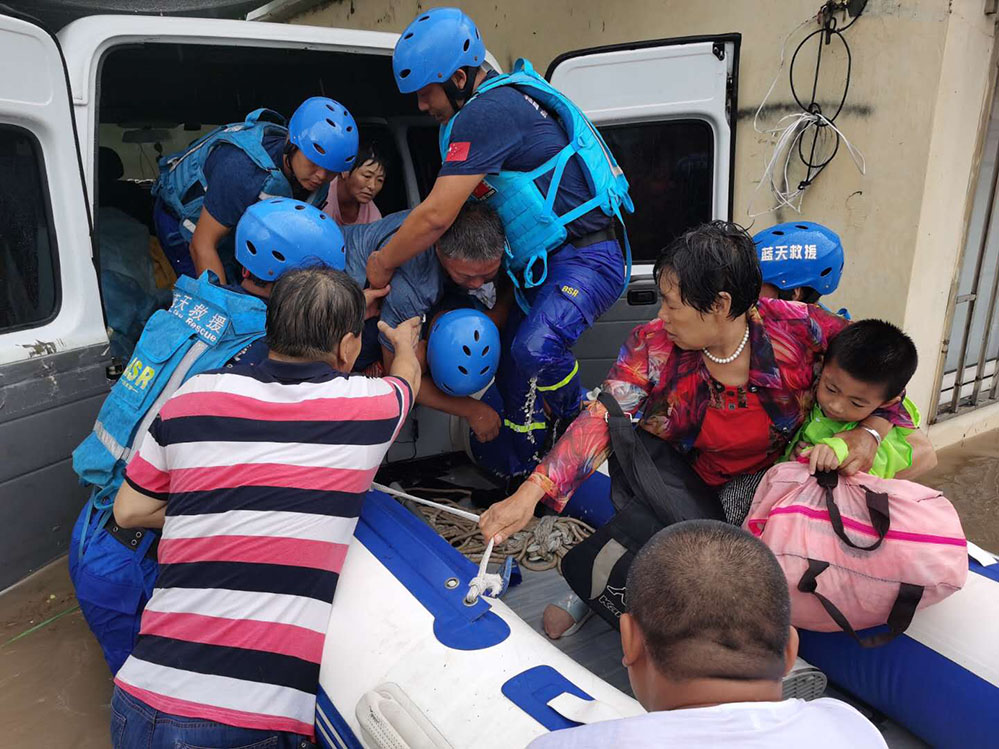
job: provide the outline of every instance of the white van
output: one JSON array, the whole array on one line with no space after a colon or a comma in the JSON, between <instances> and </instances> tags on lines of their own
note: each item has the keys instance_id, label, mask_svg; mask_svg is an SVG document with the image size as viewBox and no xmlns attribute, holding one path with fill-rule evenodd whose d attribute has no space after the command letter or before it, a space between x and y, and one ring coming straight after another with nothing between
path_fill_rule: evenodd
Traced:
<instances>
[{"instance_id":1,"label":"white van","mask_svg":"<svg viewBox=\"0 0 999 749\"><path fill-rule=\"evenodd\" d=\"M246 113L263 105L288 115L306 96L328 95L344 103L360 122L363 138L375 137L395 162L378 203L383 215L416 204L428 191L440 166L435 125L417 111L415 97L398 94L390 67L396 34L255 22L143 16L92 16L72 22L55 35L21 18L0 15L0 555L0 590L67 550L71 527L87 495L72 470L70 453L91 429L114 372L99 281L98 233L101 210L110 198L98 188L110 175L98 173L99 148L112 148L124 164L118 207L149 227L157 156L175 150L218 124L241 120ZM660 247L679 232L706 219L730 217L739 35L653 41L567 53L555 60L546 75L596 121L631 181L637 213L627 221L635 263L629 292L576 345L586 385L600 382L630 328L654 315L656 300L650 265ZM411 432L389 457L396 460L453 450L442 414L417 411Z\"/></svg>"}]
</instances>

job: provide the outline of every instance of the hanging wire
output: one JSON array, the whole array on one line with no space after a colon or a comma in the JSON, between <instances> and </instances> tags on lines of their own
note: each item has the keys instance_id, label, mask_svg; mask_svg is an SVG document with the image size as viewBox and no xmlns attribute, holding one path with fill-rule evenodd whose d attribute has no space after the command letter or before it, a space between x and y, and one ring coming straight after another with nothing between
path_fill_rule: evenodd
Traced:
<instances>
[{"instance_id":1,"label":"hanging wire","mask_svg":"<svg viewBox=\"0 0 999 749\"><path fill-rule=\"evenodd\" d=\"M842 141L861 174L866 174L866 159L834 122L844 108L849 91L852 69L852 52L843 32L855 23L856 17L840 29L835 14L846 10L846 2L830 2L824 4L816 15L805 20L789 32L782 43L779 66L772 82L754 117L753 124L755 132L771 137L773 149L747 211L752 218L786 207L800 213L805 191L836 156ZM807 35L795 47L788 70L791 93L800 111L783 116L772 129L760 129L759 119L784 69L788 42L800 29L817 21L822 26ZM841 42L846 54L846 71L842 94L831 116L825 114L817 101L823 50L835 38ZM795 67L802 49L815 37L819 37L814 73L810 95L806 104L795 87ZM776 201L769 209L757 212L753 211L760 190L766 183ZM794 185L791 171L799 163L805 167L805 176ZM821 153L828 153L826 157L815 158ZM831 137L833 145L827 146Z\"/></svg>"}]
</instances>

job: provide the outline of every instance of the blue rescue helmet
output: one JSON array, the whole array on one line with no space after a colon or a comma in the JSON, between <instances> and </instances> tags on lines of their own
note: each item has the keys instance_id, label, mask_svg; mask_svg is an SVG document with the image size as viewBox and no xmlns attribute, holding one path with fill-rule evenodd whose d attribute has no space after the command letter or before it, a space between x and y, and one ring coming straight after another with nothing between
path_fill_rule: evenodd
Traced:
<instances>
[{"instance_id":1,"label":"blue rescue helmet","mask_svg":"<svg viewBox=\"0 0 999 749\"><path fill-rule=\"evenodd\" d=\"M466 67L479 67L484 63L486 50L476 25L468 15L456 8L441 7L432 9L420 14L403 32L396 44L393 55L393 70L398 88L401 93L413 93L431 83L445 84L457 70Z\"/></svg>"},{"instance_id":2,"label":"blue rescue helmet","mask_svg":"<svg viewBox=\"0 0 999 749\"><path fill-rule=\"evenodd\" d=\"M295 199L278 197L262 201L248 207L237 224L235 239L235 258L247 271L260 280L268 282L276 281L284 272L312 265L324 265L343 272L345 265L345 242L341 231L334 220L314 206Z\"/></svg>"},{"instance_id":3,"label":"blue rescue helmet","mask_svg":"<svg viewBox=\"0 0 999 749\"><path fill-rule=\"evenodd\" d=\"M427 357L431 375L436 385L447 394L458 396L468 396L486 387L496 374L500 356L500 338L498 329L489 317L475 309L456 309L441 315L431 328L427 349Z\"/></svg>"},{"instance_id":4,"label":"blue rescue helmet","mask_svg":"<svg viewBox=\"0 0 999 749\"><path fill-rule=\"evenodd\" d=\"M841 241L837 234L821 224L805 221L799 221L779 224L759 232L753 237L764 283L769 283L783 291L803 287L813 289L821 296L835 291L840 281L844 265L844 253Z\"/></svg>"},{"instance_id":5,"label":"blue rescue helmet","mask_svg":"<svg viewBox=\"0 0 999 749\"><path fill-rule=\"evenodd\" d=\"M288 126L290 143L300 149L310 161L329 172L348 172L354 165L358 148L358 130L355 120L345 107L332 99L325 97L311 97L303 102L293 113Z\"/></svg>"}]
</instances>

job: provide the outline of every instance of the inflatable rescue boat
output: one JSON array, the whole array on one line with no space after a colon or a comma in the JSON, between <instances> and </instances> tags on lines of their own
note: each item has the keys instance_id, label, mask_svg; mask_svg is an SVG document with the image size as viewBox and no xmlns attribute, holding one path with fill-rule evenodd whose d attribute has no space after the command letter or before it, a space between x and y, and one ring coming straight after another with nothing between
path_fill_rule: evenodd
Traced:
<instances>
[{"instance_id":1,"label":"inflatable rescue boat","mask_svg":"<svg viewBox=\"0 0 999 749\"><path fill-rule=\"evenodd\" d=\"M564 654L498 598L481 598L467 606L466 595L478 569L425 523L386 494L374 490L368 495L338 586L324 648L315 732L321 746L337 748L523 747L546 731L642 713L641 705ZM988 747L999 741L999 560L972 544L967 586L942 602L918 612L906 633L882 648L863 649L845 634L801 632L801 655L824 672L835 686L936 747ZM596 524L613 512L609 499L609 477L597 472L584 484L567 510Z\"/></svg>"},{"instance_id":2,"label":"inflatable rescue boat","mask_svg":"<svg viewBox=\"0 0 999 749\"><path fill-rule=\"evenodd\" d=\"M317 705L316 736L322 747L391 749L445 747L522 747L547 731L643 713L640 704L593 674L556 648L499 599L479 597L472 605L465 604L470 582L478 573L477 567L449 545L434 530L383 492L369 492L339 580L324 648Z\"/></svg>"}]
</instances>

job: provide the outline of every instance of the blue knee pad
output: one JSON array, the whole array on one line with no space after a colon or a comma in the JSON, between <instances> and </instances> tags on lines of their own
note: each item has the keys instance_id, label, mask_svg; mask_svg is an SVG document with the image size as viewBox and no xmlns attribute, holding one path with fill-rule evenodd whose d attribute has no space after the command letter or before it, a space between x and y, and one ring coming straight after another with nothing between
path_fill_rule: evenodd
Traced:
<instances>
[{"instance_id":1,"label":"blue knee pad","mask_svg":"<svg viewBox=\"0 0 999 749\"><path fill-rule=\"evenodd\" d=\"M88 501L73 527L69 556L70 574L83 615L99 643L112 674L116 673L133 649L139 632L141 613L152 592L158 572L158 563L145 554L158 535L154 532L146 532L134 550L128 548L103 527L110 510L98 511Z\"/></svg>"}]
</instances>

